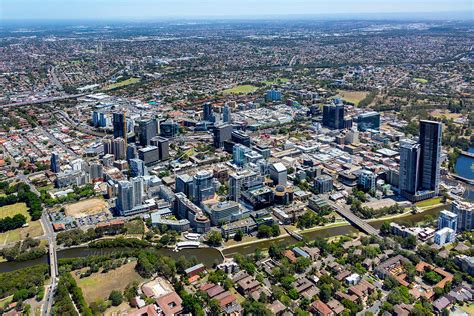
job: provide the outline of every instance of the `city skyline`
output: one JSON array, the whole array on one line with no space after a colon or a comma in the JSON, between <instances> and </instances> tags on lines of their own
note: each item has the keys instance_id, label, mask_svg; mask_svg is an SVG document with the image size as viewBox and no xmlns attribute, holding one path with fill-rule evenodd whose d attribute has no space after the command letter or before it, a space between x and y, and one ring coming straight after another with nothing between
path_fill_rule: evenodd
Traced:
<instances>
[{"instance_id":1,"label":"city skyline","mask_svg":"<svg viewBox=\"0 0 474 316\"><path fill-rule=\"evenodd\" d=\"M364 0L355 2L346 0L326 1L320 1L300 0L296 1L276 0L265 0L261 1L245 0L240 1L228 0L212 0L200 1L198 6L194 1L186 0L180 0L176 1L164 0L155 1L145 0L132 1L124 0L115 1L107 0L94 1L90 0L71 0L67 1L49 0L42 1L22 0L15 1L3 0L0 5L0 15L3 20L98 20L129 19L183 18L250 17L270 17L274 16L287 17L304 15L309 16L368 18L395 18L406 17L435 19L439 18L468 19L472 20L472 3L468 0L445 1L445 0L390 1Z\"/></svg>"}]
</instances>

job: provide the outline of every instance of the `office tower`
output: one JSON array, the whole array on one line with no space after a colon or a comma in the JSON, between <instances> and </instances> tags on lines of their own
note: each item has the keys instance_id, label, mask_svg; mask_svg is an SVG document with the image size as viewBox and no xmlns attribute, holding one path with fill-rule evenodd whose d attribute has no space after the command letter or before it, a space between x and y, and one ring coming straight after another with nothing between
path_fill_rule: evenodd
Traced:
<instances>
[{"instance_id":1,"label":"office tower","mask_svg":"<svg viewBox=\"0 0 474 316\"><path fill-rule=\"evenodd\" d=\"M269 101L273 102L276 101L281 101L282 97L282 93L280 91L274 90L268 90L266 93L266 100Z\"/></svg>"},{"instance_id":2,"label":"office tower","mask_svg":"<svg viewBox=\"0 0 474 316\"><path fill-rule=\"evenodd\" d=\"M104 138L102 141L104 150L104 155L111 154L113 154L112 143L112 139L108 138Z\"/></svg>"},{"instance_id":3,"label":"office tower","mask_svg":"<svg viewBox=\"0 0 474 316\"><path fill-rule=\"evenodd\" d=\"M135 159L138 157L138 153L136 145L132 143L127 145L126 155L126 159L128 160Z\"/></svg>"},{"instance_id":4,"label":"office tower","mask_svg":"<svg viewBox=\"0 0 474 316\"><path fill-rule=\"evenodd\" d=\"M231 113L231 109L229 105L226 103L223 108L223 122L226 123L232 123Z\"/></svg>"},{"instance_id":5,"label":"office tower","mask_svg":"<svg viewBox=\"0 0 474 316\"><path fill-rule=\"evenodd\" d=\"M113 132L114 138L122 137L126 142L127 136L127 125L126 114L124 113L113 113Z\"/></svg>"},{"instance_id":6,"label":"office tower","mask_svg":"<svg viewBox=\"0 0 474 316\"><path fill-rule=\"evenodd\" d=\"M216 126L214 130L214 138L213 136L214 143L214 147L217 148L221 148L224 146L224 142L230 140L231 138L233 128L232 125L228 124L224 124L222 125Z\"/></svg>"},{"instance_id":7,"label":"office tower","mask_svg":"<svg viewBox=\"0 0 474 316\"><path fill-rule=\"evenodd\" d=\"M130 169L131 177L139 177L143 176L148 175L148 171L147 168L142 160L138 159L130 159L129 163L130 165Z\"/></svg>"},{"instance_id":8,"label":"office tower","mask_svg":"<svg viewBox=\"0 0 474 316\"><path fill-rule=\"evenodd\" d=\"M379 130L380 126L380 113L373 111L369 112L368 112L360 114L357 119L357 127L359 131L375 130Z\"/></svg>"},{"instance_id":9,"label":"office tower","mask_svg":"<svg viewBox=\"0 0 474 316\"><path fill-rule=\"evenodd\" d=\"M244 165L246 161L245 154L251 151L251 149L245 146L240 144L236 144L233 148L233 162L238 166L242 166Z\"/></svg>"},{"instance_id":10,"label":"office tower","mask_svg":"<svg viewBox=\"0 0 474 316\"><path fill-rule=\"evenodd\" d=\"M115 160L121 160L126 158L126 143L124 139L122 138L115 138L112 143L112 150Z\"/></svg>"},{"instance_id":11,"label":"office tower","mask_svg":"<svg viewBox=\"0 0 474 316\"><path fill-rule=\"evenodd\" d=\"M60 168L60 158L58 153L56 152L52 152L50 160L50 170L55 173L59 173L61 171Z\"/></svg>"},{"instance_id":12,"label":"office tower","mask_svg":"<svg viewBox=\"0 0 474 316\"><path fill-rule=\"evenodd\" d=\"M243 192L247 190L253 190L258 188L262 188L264 180L262 176L251 170L244 170L233 174L229 175L229 199L235 201L239 201Z\"/></svg>"},{"instance_id":13,"label":"office tower","mask_svg":"<svg viewBox=\"0 0 474 316\"><path fill-rule=\"evenodd\" d=\"M181 174L176 177L175 187L175 191L178 192L184 193L188 198L192 198L193 188L193 177L192 177L187 174Z\"/></svg>"},{"instance_id":14,"label":"office tower","mask_svg":"<svg viewBox=\"0 0 474 316\"><path fill-rule=\"evenodd\" d=\"M159 160L162 161L169 159L169 141L167 138L156 136L158 137L154 137L151 141L151 145L154 146L158 147L159 151Z\"/></svg>"},{"instance_id":15,"label":"office tower","mask_svg":"<svg viewBox=\"0 0 474 316\"><path fill-rule=\"evenodd\" d=\"M375 192L376 188L376 175L372 172L368 170L361 170L360 174L359 174L357 182L360 187L361 187L366 191L371 191Z\"/></svg>"},{"instance_id":16,"label":"office tower","mask_svg":"<svg viewBox=\"0 0 474 316\"><path fill-rule=\"evenodd\" d=\"M219 203L204 207L204 209L209 216L212 224L216 226L224 224L238 219L242 216L242 212L240 210L239 203L232 201L226 201L224 202L219 202Z\"/></svg>"},{"instance_id":17,"label":"office tower","mask_svg":"<svg viewBox=\"0 0 474 316\"><path fill-rule=\"evenodd\" d=\"M456 200L452 202L451 208L451 212L457 215L457 231L461 232L462 231L469 231L474 229L474 203L466 202Z\"/></svg>"},{"instance_id":18,"label":"office tower","mask_svg":"<svg viewBox=\"0 0 474 316\"><path fill-rule=\"evenodd\" d=\"M209 171L200 171L194 175L193 180L193 197L194 203L199 204L204 201L213 198L215 194L215 190L213 182L213 173Z\"/></svg>"},{"instance_id":19,"label":"office tower","mask_svg":"<svg viewBox=\"0 0 474 316\"><path fill-rule=\"evenodd\" d=\"M315 179L315 181L314 186L318 193L322 194L331 192L333 189L333 180L331 176L327 175L322 175Z\"/></svg>"},{"instance_id":20,"label":"office tower","mask_svg":"<svg viewBox=\"0 0 474 316\"><path fill-rule=\"evenodd\" d=\"M345 136L345 143L348 144L358 144L359 142L359 132L355 129L353 128L348 131Z\"/></svg>"},{"instance_id":21,"label":"office tower","mask_svg":"<svg viewBox=\"0 0 474 316\"><path fill-rule=\"evenodd\" d=\"M399 186L401 193L409 196L413 196L416 194L418 187L419 166L420 154L420 145L412 140L406 139L400 141L400 165L399 182Z\"/></svg>"},{"instance_id":22,"label":"office tower","mask_svg":"<svg viewBox=\"0 0 474 316\"><path fill-rule=\"evenodd\" d=\"M93 126L98 127L99 125L99 112L97 111L93 111L92 114L92 122Z\"/></svg>"},{"instance_id":23,"label":"office tower","mask_svg":"<svg viewBox=\"0 0 474 316\"><path fill-rule=\"evenodd\" d=\"M138 152L138 157L144 162L147 167L151 166L159 162L159 151L158 147L154 146L147 146L147 147L139 149Z\"/></svg>"},{"instance_id":24,"label":"office tower","mask_svg":"<svg viewBox=\"0 0 474 316\"><path fill-rule=\"evenodd\" d=\"M176 137L179 131L179 127L177 123L172 120L168 120L160 123L160 136L168 138L171 138Z\"/></svg>"},{"instance_id":25,"label":"office tower","mask_svg":"<svg viewBox=\"0 0 474 316\"><path fill-rule=\"evenodd\" d=\"M83 159L79 158L70 162L70 164L72 168L73 171L86 171L87 167L87 165L85 161Z\"/></svg>"},{"instance_id":26,"label":"office tower","mask_svg":"<svg viewBox=\"0 0 474 316\"><path fill-rule=\"evenodd\" d=\"M323 126L333 129L343 129L344 127L344 105L342 104L330 104L328 105L324 105L323 108Z\"/></svg>"},{"instance_id":27,"label":"office tower","mask_svg":"<svg viewBox=\"0 0 474 316\"><path fill-rule=\"evenodd\" d=\"M270 147L264 144L260 144L252 148L258 153L265 159L269 158L271 155L271 151Z\"/></svg>"},{"instance_id":28,"label":"office tower","mask_svg":"<svg viewBox=\"0 0 474 316\"><path fill-rule=\"evenodd\" d=\"M421 190L427 190L434 191L437 196L439 192L440 170L441 160L442 124L434 121L420 120L420 135L419 139L421 151L420 154L420 165L419 163L420 173L419 178Z\"/></svg>"},{"instance_id":29,"label":"office tower","mask_svg":"<svg viewBox=\"0 0 474 316\"><path fill-rule=\"evenodd\" d=\"M145 146L150 145L150 140L158 135L158 128L157 121L154 119L145 119L147 120L143 120L139 121L138 127L139 131L139 143L141 146Z\"/></svg>"},{"instance_id":30,"label":"office tower","mask_svg":"<svg viewBox=\"0 0 474 316\"><path fill-rule=\"evenodd\" d=\"M447 227L453 229L456 233L457 229L457 220L458 216L454 213L446 210L440 211L440 215L438 221L438 229L441 229Z\"/></svg>"},{"instance_id":31,"label":"office tower","mask_svg":"<svg viewBox=\"0 0 474 316\"><path fill-rule=\"evenodd\" d=\"M215 116L213 111L213 107L211 103L207 102L203 104L203 120L206 121L211 122L215 122Z\"/></svg>"},{"instance_id":32,"label":"office tower","mask_svg":"<svg viewBox=\"0 0 474 316\"><path fill-rule=\"evenodd\" d=\"M90 165L89 169L90 171L90 177L91 181L102 180L103 178L103 167L101 163L99 162L92 162Z\"/></svg>"},{"instance_id":33,"label":"office tower","mask_svg":"<svg viewBox=\"0 0 474 316\"><path fill-rule=\"evenodd\" d=\"M244 131L234 130L236 131L232 131L231 138L232 142L243 145L250 148L251 146L251 140L250 136L243 132Z\"/></svg>"},{"instance_id":34,"label":"office tower","mask_svg":"<svg viewBox=\"0 0 474 316\"><path fill-rule=\"evenodd\" d=\"M287 182L287 168L281 163L275 163L271 165L269 169L270 173L270 177L274 184L275 185L279 185L286 186Z\"/></svg>"}]
</instances>

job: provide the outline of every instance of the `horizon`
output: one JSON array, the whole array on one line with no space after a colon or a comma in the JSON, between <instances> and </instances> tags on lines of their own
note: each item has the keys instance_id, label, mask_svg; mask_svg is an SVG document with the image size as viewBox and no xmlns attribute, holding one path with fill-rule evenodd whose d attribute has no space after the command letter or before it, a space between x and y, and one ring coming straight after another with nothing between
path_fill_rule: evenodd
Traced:
<instances>
[{"instance_id":1,"label":"horizon","mask_svg":"<svg viewBox=\"0 0 474 316\"><path fill-rule=\"evenodd\" d=\"M330 3L326 1L299 0L295 1L279 0L260 0L258 3L252 0L210 0L200 1L199 6L191 0L165 0L161 1L145 0L62 0L44 0L40 2L32 0L0 0L0 19L5 22L18 21L136 21L185 20L211 20L222 19L226 20L245 19L286 19L303 18L336 19L370 19L377 20L386 19L461 20L473 20L473 8L470 0L456 0L452 1L440 0L421 0L413 1L401 0L397 1L389 0L382 3L376 0L363 0L356 3L348 0L335 0Z\"/></svg>"}]
</instances>

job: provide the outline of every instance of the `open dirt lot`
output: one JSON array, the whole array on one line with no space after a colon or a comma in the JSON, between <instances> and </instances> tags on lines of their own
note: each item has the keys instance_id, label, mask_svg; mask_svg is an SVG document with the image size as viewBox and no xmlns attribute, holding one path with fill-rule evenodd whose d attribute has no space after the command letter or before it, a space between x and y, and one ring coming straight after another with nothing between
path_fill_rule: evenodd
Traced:
<instances>
[{"instance_id":1,"label":"open dirt lot","mask_svg":"<svg viewBox=\"0 0 474 316\"><path fill-rule=\"evenodd\" d=\"M108 208L108 204L104 200L97 198L92 198L94 199L89 199L65 206L65 211L66 215L78 218L97 214L101 213L104 209Z\"/></svg>"}]
</instances>

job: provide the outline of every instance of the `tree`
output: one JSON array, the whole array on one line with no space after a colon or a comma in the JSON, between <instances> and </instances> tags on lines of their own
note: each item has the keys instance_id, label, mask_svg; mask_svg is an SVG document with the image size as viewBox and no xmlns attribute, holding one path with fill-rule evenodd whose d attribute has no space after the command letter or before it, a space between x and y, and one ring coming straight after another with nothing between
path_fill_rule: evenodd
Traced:
<instances>
[{"instance_id":1,"label":"tree","mask_svg":"<svg viewBox=\"0 0 474 316\"><path fill-rule=\"evenodd\" d=\"M257 236L259 238L268 238L272 236L272 229L270 226L266 225L263 224L258 227L258 231Z\"/></svg>"},{"instance_id":2,"label":"tree","mask_svg":"<svg viewBox=\"0 0 474 316\"><path fill-rule=\"evenodd\" d=\"M388 221L384 221L381 226L380 229L381 234L383 235L387 235L389 234L391 230L390 227L390 223Z\"/></svg>"},{"instance_id":3,"label":"tree","mask_svg":"<svg viewBox=\"0 0 474 316\"><path fill-rule=\"evenodd\" d=\"M234 240L237 241L242 241L244 233L243 235L243 232L240 230L239 230L235 233L234 238Z\"/></svg>"},{"instance_id":4,"label":"tree","mask_svg":"<svg viewBox=\"0 0 474 316\"><path fill-rule=\"evenodd\" d=\"M220 246L222 242L222 236L220 232L216 231L211 231L208 236L208 241L209 245L214 246Z\"/></svg>"},{"instance_id":5,"label":"tree","mask_svg":"<svg viewBox=\"0 0 474 316\"><path fill-rule=\"evenodd\" d=\"M117 306L121 304L123 300L123 297L121 292L117 290L112 290L109 296L109 300L110 300L113 306Z\"/></svg>"}]
</instances>

